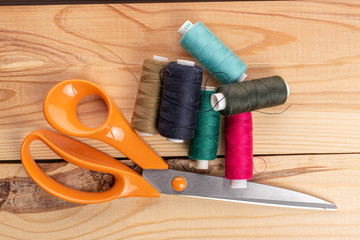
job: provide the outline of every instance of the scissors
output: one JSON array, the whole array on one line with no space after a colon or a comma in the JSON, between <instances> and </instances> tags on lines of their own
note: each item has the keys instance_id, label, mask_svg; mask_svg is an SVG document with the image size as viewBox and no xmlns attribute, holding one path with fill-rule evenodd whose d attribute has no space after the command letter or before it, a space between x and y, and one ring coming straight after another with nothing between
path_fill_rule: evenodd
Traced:
<instances>
[{"instance_id":1,"label":"scissors","mask_svg":"<svg viewBox=\"0 0 360 240\"><path fill-rule=\"evenodd\" d=\"M75 137L80 137L96 139L111 145L139 165L144 170L141 175L108 155L94 148L61 134L46 130L36 130L29 134L24 140L21 147L21 158L23 165L30 176L38 185L51 194L62 199L76 203L87 204L104 202L123 197L160 197L160 194L168 194L256 204L290 207L335 210L337 209L336 205L321 199L305 194L285 189L257 183L249 182L246 189L233 189L230 185L230 181L224 178L199 174L168 169L166 162L151 149L136 133L130 126L127 121L106 92L94 83L85 80L73 79L61 82L54 86L48 93L44 101L43 109L45 117L50 125L61 133ZM35 140L42 141L64 160L83 168L95 171L112 174L114 178L114 184L109 190L102 192L84 192L70 188L54 180L42 171L31 156L30 145ZM80 100L89 95L96 95L102 98L108 107L108 115L104 123L96 128L90 128L82 124L77 115L77 106Z\"/></svg>"}]
</instances>

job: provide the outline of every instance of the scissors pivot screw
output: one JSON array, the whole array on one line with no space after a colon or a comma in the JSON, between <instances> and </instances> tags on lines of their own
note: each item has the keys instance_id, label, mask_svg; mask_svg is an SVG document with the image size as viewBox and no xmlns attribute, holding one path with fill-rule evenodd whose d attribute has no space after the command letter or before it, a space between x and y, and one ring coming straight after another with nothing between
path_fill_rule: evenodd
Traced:
<instances>
[{"instance_id":1,"label":"scissors pivot screw","mask_svg":"<svg viewBox=\"0 0 360 240\"><path fill-rule=\"evenodd\" d=\"M187 183L185 179L182 177L175 177L174 179L173 177L172 183L171 183L174 190L179 192L183 191L186 187Z\"/></svg>"}]
</instances>

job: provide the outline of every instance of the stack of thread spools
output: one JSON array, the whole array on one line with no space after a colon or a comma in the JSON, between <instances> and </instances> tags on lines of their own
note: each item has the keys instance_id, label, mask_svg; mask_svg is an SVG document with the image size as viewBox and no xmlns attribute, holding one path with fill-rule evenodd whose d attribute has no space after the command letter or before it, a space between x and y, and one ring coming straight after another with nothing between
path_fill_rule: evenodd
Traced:
<instances>
[{"instance_id":1,"label":"stack of thread spools","mask_svg":"<svg viewBox=\"0 0 360 240\"><path fill-rule=\"evenodd\" d=\"M289 85L279 76L275 76L247 81L243 81L246 77L247 65L211 32L203 23L199 22L193 25L190 21L186 21L177 32L181 35L180 45L193 57L216 79L222 84L217 89L212 86L201 86L203 79L203 70L193 62L184 60L169 63L167 58L156 56L151 59L145 59L132 121L132 127L144 135L160 134L170 141L178 143L189 139L188 156L196 161L196 167L200 169L207 169L209 161L217 158L218 143L220 128L220 112L225 118L224 134L225 138L225 177L229 179L233 188L247 188L247 181L253 177L253 141L252 132L253 128L251 111L284 104L289 94Z\"/></svg>"}]
</instances>

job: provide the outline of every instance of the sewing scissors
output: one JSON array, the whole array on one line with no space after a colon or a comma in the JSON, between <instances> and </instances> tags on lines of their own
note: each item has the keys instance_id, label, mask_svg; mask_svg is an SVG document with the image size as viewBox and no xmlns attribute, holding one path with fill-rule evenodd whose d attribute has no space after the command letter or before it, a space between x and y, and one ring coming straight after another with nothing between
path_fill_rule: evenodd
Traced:
<instances>
[{"instance_id":1,"label":"sewing scissors","mask_svg":"<svg viewBox=\"0 0 360 240\"><path fill-rule=\"evenodd\" d=\"M249 182L247 188L241 189L233 189L230 185L230 181L224 178L168 169L166 162L151 149L135 132L104 90L95 84L85 80L74 79L60 82L49 91L44 101L43 110L46 119L51 126L61 133L75 137L91 138L105 142L120 151L143 169L142 176L120 162L106 154L94 148L66 136L47 130L36 130L26 136L21 147L21 160L30 177L42 188L55 196L68 201L85 204L104 202L123 197L160 197L160 193L238 202L278 206L333 210L337 209L336 205L318 198L305 194L285 189L257 183ZM41 140L51 149L63 159L80 167L95 171L112 174L115 180L113 185L109 190L102 192L85 192L72 189L52 179L42 171L31 156L30 145L35 140ZM82 124L77 115L77 106L82 98L89 95L96 95L102 98L108 107L108 115L104 123L96 128L90 128Z\"/></svg>"}]
</instances>

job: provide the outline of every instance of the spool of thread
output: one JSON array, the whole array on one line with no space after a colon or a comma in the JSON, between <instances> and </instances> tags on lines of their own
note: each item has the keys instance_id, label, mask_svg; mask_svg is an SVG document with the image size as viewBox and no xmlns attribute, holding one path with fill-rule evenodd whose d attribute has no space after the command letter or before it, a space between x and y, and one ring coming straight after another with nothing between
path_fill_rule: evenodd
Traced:
<instances>
[{"instance_id":1,"label":"spool of thread","mask_svg":"<svg viewBox=\"0 0 360 240\"><path fill-rule=\"evenodd\" d=\"M229 85L222 85L217 89L216 94L211 95L211 102L215 111L220 111L224 116L228 116L274 106L280 105L284 103L289 95L290 91L288 84L279 76L275 76L271 77L263 78L242 82L238 82L231 84L231 88L229 90Z\"/></svg>"},{"instance_id":2,"label":"spool of thread","mask_svg":"<svg viewBox=\"0 0 360 240\"><path fill-rule=\"evenodd\" d=\"M147 136L151 136L158 133L157 126L157 121L159 109L161 94L161 82L159 72L166 67L168 59L166 58L154 55L152 59L148 58L144 60L136 101L132 118L131 123L132 128L138 131L139 134Z\"/></svg>"},{"instance_id":3,"label":"spool of thread","mask_svg":"<svg viewBox=\"0 0 360 240\"><path fill-rule=\"evenodd\" d=\"M215 93L215 87L206 86L201 89L200 103L201 103L197 117L195 136L189 142L188 154L189 158L196 160L196 165L194 166L198 169L208 169L208 164L210 160L214 160L217 156L218 144L220 121L220 113L213 110L209 111L212 108L210 100L212 94Z\"/></svg>"},{"instance_id":4,"label":"spool of thread","mask_svg":"<svg viewBox=\"0 0 360 240\"><path fill-rule=\"evenodd\" d=\"M193 25L188 19L179 29L178 32L182 37L180 41L180 45L203 66L210 74L214 74L216 72L225 72L230 78L231 82L242 81L246 78L245 72L248 66L223 43L200 21ZM221 73L213 76L223 84L229 83L227 77Z\"/></svg>"},{"instance_id":5,"label":"spool of thread","mask_svg":"<svg viewBox=\"0 0 360 240\"><path fill-rule=\"evenodd\" d=\"M251 112L248 112L239 114L225 117L225 178L231 180L231 188L247 188L247 181L253 177L253 153L252 120L252 116Z\"/></svg>"},{"instance_id":6,"label":"spool of thread","mask_svg":"<svg viewBox=\"0 0 360 240\"><path fill-rule=\"evenodd\" d=\"M169 141L180 143L184 141L193 138L195 134L196 123L199 104L203 71L201 67L197 65L193 62L178 60L178 62L170 62L167 66L165 72L165 78L162 87L162 93L159 112L158 127L158 131L162 136L167 137Z\"/></svg>"}]
</instances>

